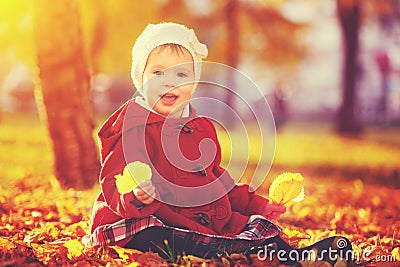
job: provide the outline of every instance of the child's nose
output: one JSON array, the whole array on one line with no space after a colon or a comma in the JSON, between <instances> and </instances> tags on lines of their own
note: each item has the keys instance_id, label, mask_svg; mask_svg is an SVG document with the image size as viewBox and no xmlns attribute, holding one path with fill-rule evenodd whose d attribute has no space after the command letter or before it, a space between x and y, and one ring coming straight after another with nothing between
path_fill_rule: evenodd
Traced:
<instances>
[{"instance_id":1,"label":"child's nose","mask_svg":"<svg viewBox=\"0 0 400 267\"><path fill-rule=\"evenodd\" d=\"M167 73L165 76L164 86L167 87L175 87L177 84L176 78L174 74L172 73Z\"/></svg>"},{"instance_id":2,"label":"child's nose","mask_svg":"<svg viewBox=\"0 0 400 267\"><path fill-rule=\"evenodd\" d=\"M166 81L164 84L164 87L168 88L172 88L176 86L175 85L174 83L170 81Z\"/></svg>"}]
</instances>

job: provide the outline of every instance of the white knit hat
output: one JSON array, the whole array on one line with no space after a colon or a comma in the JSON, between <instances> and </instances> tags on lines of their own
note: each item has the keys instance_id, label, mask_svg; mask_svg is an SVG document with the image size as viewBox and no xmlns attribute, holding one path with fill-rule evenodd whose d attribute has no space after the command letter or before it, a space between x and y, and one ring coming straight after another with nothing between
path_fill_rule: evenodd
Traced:
<instances>
[{"instance_id":1,"label":"white knit hat","mask_svg":"<svg viewBox=\"0 0 400 267\"><path fill-rule=\"evenodd\" d=\"M206 45L199 42L193 29L190 29L183 25L174 23L166 22L168 23L153 24L149 24L137 39L132 49L132 58L131 77L136 88L143 96L143 74L149 55L154 48L166 44L177 44L187 49L192 56L194 63L195 61L194 67L195 81L200 80L201 70L201 60L207 56L208 52Z\"/></svg>"}]
</instances>

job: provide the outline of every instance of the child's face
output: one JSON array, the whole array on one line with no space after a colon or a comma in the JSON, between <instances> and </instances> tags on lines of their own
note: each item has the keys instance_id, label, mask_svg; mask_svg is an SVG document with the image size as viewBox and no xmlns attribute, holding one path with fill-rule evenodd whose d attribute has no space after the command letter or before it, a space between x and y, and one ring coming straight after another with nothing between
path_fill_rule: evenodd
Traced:
<instances>
[{"instance_id":1,"label":"child's face","mask_svg":"<svg viewBox=\"0 0 400 267\"><path fill-rule=\"evenodd\" d=\"M181 116L183 108L187 105L180 105L190 100L194 90L194 66L191 54L185 49L183 49L179 52L167 47L168 48L156 48L150 53L148 59L144 72L144 85L145 97L154 111L164 116L168 116L177 117Z\"/></svg>"}]
</instances>

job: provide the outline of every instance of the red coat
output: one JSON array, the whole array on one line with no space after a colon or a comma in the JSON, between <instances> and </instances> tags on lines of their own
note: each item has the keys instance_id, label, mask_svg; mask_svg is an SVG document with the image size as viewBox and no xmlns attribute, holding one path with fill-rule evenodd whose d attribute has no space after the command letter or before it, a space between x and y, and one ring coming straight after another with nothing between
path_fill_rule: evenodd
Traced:
<instances>
[{"instance_id":1,"label":"red coat","mask_svg":"<svg viewBox=\"0 0 400 267\"><path fill-rule=\"evenodd\" d=\"M234 235L240 232L246 224L250 215L259 214L269 200L249 191L249 185L235 185L234 181L220 165L221 157L221 152L214 126L209 119L197 115L192 106L189 118L168 119L151 112L134 102L130 100L115 112L104 124L98 133L101 144L102 169L100 176L101 191L94 205L92 223L92 230L101 225L113 223L125 218L138 218L153 215L159 218L166 224L182 228L213 234L226 235ZM133 192L121 195L117 190L114 176L123 172L126 163L140 161L151 164L153 173L152 180L162 201L156 200L152 203L139 208L133 202L135 198ZM173 184L188 187L196 187L205 185L214 182L211 190L207 189L197 196L190 192L180 191ZM178 160L177 151L173 151L174 147L169 147L172 142L161 142L165 136L171 140L179 140L179 150L188 161L171 164L171 160ZM177 164L189 164L199 158L206 162L205 166L200 165L200 169L186 170L176 167ZM194 207L188 207L194 201L207 201L207 198L212 198L211 191L220 192L221 197L209 203ZM210 142L199 143L205 139L211 139L216 146L210 146ZM182 203L187 206L183 207L173 203ZM123 246L128 240L118 243ZM204 152L214 152L201 154L200 149Z\"/></svg>"}]
</instances>

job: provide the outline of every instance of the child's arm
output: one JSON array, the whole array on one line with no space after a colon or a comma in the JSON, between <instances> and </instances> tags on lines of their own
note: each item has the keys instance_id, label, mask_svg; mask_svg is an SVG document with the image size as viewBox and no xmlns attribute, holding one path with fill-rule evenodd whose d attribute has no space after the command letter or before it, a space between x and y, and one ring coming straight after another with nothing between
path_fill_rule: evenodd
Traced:
<instances>
[{"instance_id":1,"label":"child's arm","mask_svg":"<svg viewBox=\"0 0 400 267\"><path fill-rule=\"evenodd\" d=\"M216 146L217 150L216 157L215 156L213 171L216 177L218 177L227 189L231 189L228 194L229 199L231 204L232 210L237 211L244 215L250 215L257 214L266 215L264 211L265 207L271 206L273 204L269 204L269 200L263 197L252 190L249 185L245 184L240 185L236 185L234 180L226 170L220 166L221 160L221 148L219 143L214 125L209 120L208 122L213 130L212 137Z\"/></svg>"},{"instance_id":2,"label":"child's arm","mask_svg":"<svg viewBox=\"0 0 400 267\"><path fill-rule=\"evenodd\" d=\"M127 164L123 150L122 143L122 138L120 138L110 153L105 158L102 164L102 169L100 175L100 183L103 196L109 208L121 217L126 218L144 217L153 214L159 205L159 201L155 201L138 209L137 205L137 200L133 192L125 194L120 194L117 189L115 175L122 173L124 168ZM146 148L141 148L139 144L132 152L130 152L129 158L144 162L147 162L146 153ZM135 128L124 133L125 134L124 138L135 138L137 135L137 129Z\"/></svg>"},{"instance_id":3,"label":"child's arm","mask_svg":"<svg viewBox=\"0 0 400 267\"><path fill-rule=\"evenodd\" d=\"M219 177L222 182L227 189L231 189L228 194L232 210L237 211L244 215L263 214L264 207L268 205L269 200L259 195L254 191L252 191L249 185L245 184L241 184L239 185L235 184L234 180L226 170L219 166L214 166L214 174Z\"/></svg>"},{"instance_id":4,"label":"child's arm","mask_svg":"<svg viewBox=\"0 0 400 267\"><path fill-rule=\"evenodd\" d=\"M215 165L213 170L215 175L220 178L222 182L227 189L231 189L228 194L229 199L231 204L232 210L237 211L244 215L250 215L259 214L273 221L278 219L282 214L286 212L285 206L272 204L269 200L258 194L247 184L243 184L239 185L235 184L233 179L225 169L218 165Z\"/></svg>"},{"instance_id":5,"label":"child's arm","mask_svg":"<svg viewBox=\"0 0 400 267\"><path fill-rule=\"evenodd\" d=\"M234 181L226 170L219 166L214 166L214 172L222 181L226 188L231 190L228 194L229 199L231 204L232 210L237 211L245 215L259 214L273 221L277 220L282 214L286 212L286 207L282 205L277 205L269 202L269 200L258 194L253 190L251 190L250 186L246 184L238 185L234 184Z\"/></svg>"},{"instance_id":6,"label":"child's arm","mask_svg":"<svg viewBox=\"0 0 400 267\"><path fill-rule=\"evenodd\" d=\"M213 230L194 221L186 217L179 213L177 213L170 208L170 207L163 203L160 203L159 209L155 212L155 216L160 219L165 223L168 225L180 228L186 229L203 233L207 234L216 235L216 234Z\"/></svg>"}]
</instances>

